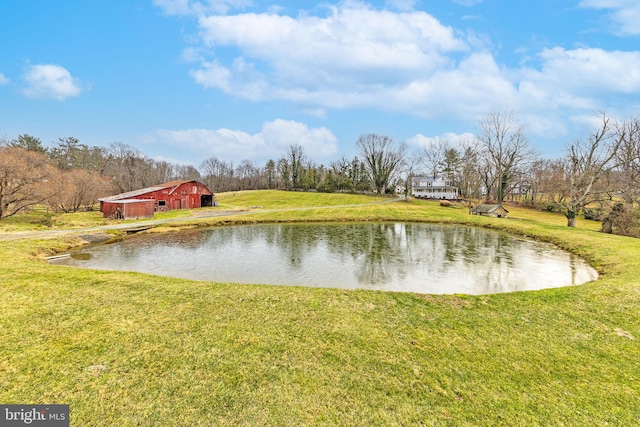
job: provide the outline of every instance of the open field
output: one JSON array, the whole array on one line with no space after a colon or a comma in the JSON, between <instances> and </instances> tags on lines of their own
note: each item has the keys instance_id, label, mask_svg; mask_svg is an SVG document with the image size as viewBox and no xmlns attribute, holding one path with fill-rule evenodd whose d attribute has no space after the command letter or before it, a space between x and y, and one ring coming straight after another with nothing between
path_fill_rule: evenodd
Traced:
<instances>
[{"instance_id":1,"label":"open field","mask_svg":"<svg viewBox=\"0 0 640 427\"><path fill-rule=\"evenodd\" d=\"M46 264L43 257L81 243L73 234L50 239L0 240L0 403L66 403L71 405L72 425L110 426L279 425L448 425L457 426L640 425L640 240L598 233L599 223L579 219L577 229L568 229L561 215L511 207L508 220L469 216L465 207L440 207L437 202L395 201L363 196L261 191L218 195L219 210L242 211L243 215L200 217L201 212L182 211L184 221L167 222L149 232L174 231L198 226L279 221L319 221L386 220L461 223L502 229L555 243L584 257L601 272L600 280L580 286L531 292L480 296L441 296L200 282L130 273L82 270ZM74 228L106 223L95 212L81 218L52 218L46 228ZM15 219L13 229L23 231L42 228L33 217L29 226Z\"/></svg>"}]
</instances>

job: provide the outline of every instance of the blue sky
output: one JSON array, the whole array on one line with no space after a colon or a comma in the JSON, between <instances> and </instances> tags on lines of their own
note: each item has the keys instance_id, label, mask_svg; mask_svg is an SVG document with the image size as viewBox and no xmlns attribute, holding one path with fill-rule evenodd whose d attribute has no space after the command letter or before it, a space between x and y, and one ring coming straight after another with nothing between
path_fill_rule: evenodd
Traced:
<instances>
[{"instance_id":1,"label":"blue sky","mask_svg":"<svg viewBox=\"0 0 640 427\"><path fill-rule=\"evenodd\" d=\"M599 111L619 120L640 116L640 4L635 0L382 0L378 1L148 0L1 0L0 5L0 136L9 139L25 133L38 137L49 147L61 137L74 136L87 145L107 146L114 141L132 146L152 158L197 165L213 156L236 163L248 158L258 164L283 156L290 144L301 144L309 156L319 164L357 153L354 142L364 132L388 135L416 149L437 137L453 144L473 137L481 120L493 111L511 111L524 126L531 144L545 157L561 157L568 142L585 137L595 128Z\"/></svg>"}]
</instances>

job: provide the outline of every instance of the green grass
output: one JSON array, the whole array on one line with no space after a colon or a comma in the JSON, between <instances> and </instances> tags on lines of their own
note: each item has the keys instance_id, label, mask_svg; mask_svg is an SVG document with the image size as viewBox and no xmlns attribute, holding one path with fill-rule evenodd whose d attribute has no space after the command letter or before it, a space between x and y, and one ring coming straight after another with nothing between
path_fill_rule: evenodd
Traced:
<instances>
[{"instance_id":1,"label":"green grass","mask_svg":"<svg viewBox=\"0 0 640 427\"><path fill-rule=\"evenodd\" d=\"M597 223L579 220L577 229L568 229L560 215L508 206L511 218L499 220L468 215L466 209L440 207L437 203L418 201L371 205L379 199L361 196L271 192L249 192L217 195L221 208L253 211L249 214L172 223L153 230L235 222L389 220L455 222L490 227L551 241L584 256L602 272L600 280L581 286L530 292L481 296L438 296L382 292L243 285L191 281L130 273L83 270L45 264L42 257L79 243L74 237L0 242L0 403L70 403L73 425L117 426L272 425L442 425L461 426L636 425L640 423L640 240L596 233ZM266 212L281 207L287 210Z\"/></svg>"},{"instance_id":2,"label":"green grass","mask_svg":"<svg viewBox=\"0 0 640 427\"><path fill-rule=\"evenodd\" d=\"M98 211L86 211L71 213L56 213L43 209L38 209L4 218L0 222L0 232L28 231L41 230L64 229L69 229L81 227L89 227L105 225L111 221L103 217L103 214Z\"/></svg>"},{"instance_id":3,"label":"green grass","mask_svg":"<svg viewBox=\"0 0 640 427\"><path fill-rule=\"evenodd\" d=\"M288 192L275 190L267 191L245 191L222 193L216 195L216 200L219 204L219 208L239 208L256 207L268 209L277 208L292 208L322 206L336 206L358 204L368 204L386 200L390 200L390 197L375 197L357 194L339 193L292 192Z\"/></svg>"}]
</instances>

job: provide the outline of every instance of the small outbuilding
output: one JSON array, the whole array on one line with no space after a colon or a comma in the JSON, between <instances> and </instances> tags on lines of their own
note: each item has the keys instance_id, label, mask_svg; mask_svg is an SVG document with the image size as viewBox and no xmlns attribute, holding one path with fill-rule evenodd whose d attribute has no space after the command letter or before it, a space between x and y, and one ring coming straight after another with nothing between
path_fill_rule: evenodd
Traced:
<instances>
[{"instance_id":1,"label":"small outbuilding","mask_svg":"<svg viewBox=\"0 0 640 427\"><path fill-rule=\"evenodd\" d=\"M155 210L155 204L154 200L149 200L132 199L128 200L117 200L101 203L102 212L104 217L119 219L138 219L153 218Z\"/></svg>"},{"instance_id":2,"label":"small outbuilding","mask_svg":"<svg viewBox=\"0 0 640 427\"><path fill-rule=\"evenodd\" d=\"M509 212L502 205L498 204L481 204L471 209L471 213L475 215L495 217L499 218L503 218L507 217Z\"/></svg>"},{"instance_id":3,"label":"small outbuilding","mask_svg":"<svg viewBox=\"0 0 640 427\"><path fill-rule=\"evenodd\" d=\"M181 180L168 182L145 188L99 199L100 203L100 210L104 216L124 219L153 217L153 212L168 211L178 209L189 209L214 206L214 194L202 183L192 180Z\"/></svg>"}]
</instances>

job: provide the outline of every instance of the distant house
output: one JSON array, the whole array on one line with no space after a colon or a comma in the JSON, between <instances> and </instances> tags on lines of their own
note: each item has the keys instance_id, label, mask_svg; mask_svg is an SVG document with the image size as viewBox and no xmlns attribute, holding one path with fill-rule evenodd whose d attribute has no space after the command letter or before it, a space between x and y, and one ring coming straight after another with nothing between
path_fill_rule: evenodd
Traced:
<instances>
[{"instance_id":1,"label":"distant house","mask_svg":"<svg viewBox=\"0 0 640 427\"><path fill-rule=\"evenodd\" d=\"M151 218L155 212L182 209L188 209L213 206L214 195L205 185L197 181L183 181L172 181L154 186L115 195L99 199L100 203L100 210L105 217L128 219Z\"/></svg>"},{"instance_id":2,"label":"distant house","mask_svg":"<svg viewBox=\"0 0 640 427\"><path fill-rule=\"evenodd\" d=\"M449 179L442 175L438 175L434 177L426 176L413 177L412 182L412 188L411 192L412 196L416 198L458 200L458 189L453 184L452 180Z\"/></svg>"},{"instance_id":3,"label":"distant house","mask_svg":"<svg viewBox=\"0 0 640 427\"><path fill-rule=\"evenodd\" d=\"M502 205L496 204L481 204L471 209L472 214L477 215L504 218L508 216L508 211Z\"/></svg>"}]
</instances>

